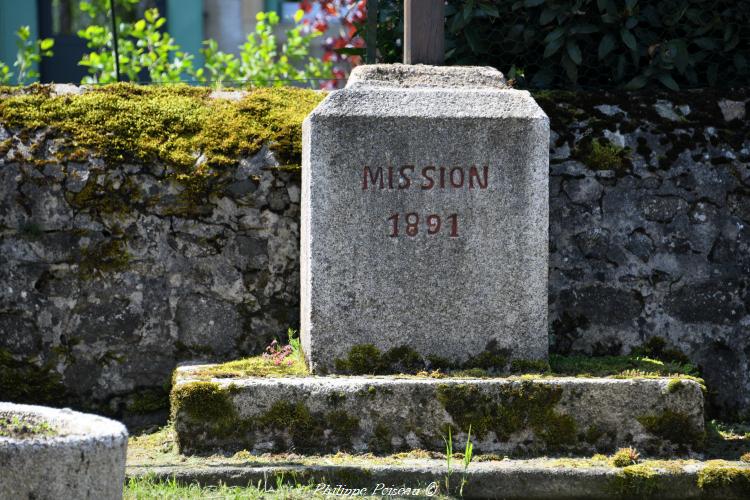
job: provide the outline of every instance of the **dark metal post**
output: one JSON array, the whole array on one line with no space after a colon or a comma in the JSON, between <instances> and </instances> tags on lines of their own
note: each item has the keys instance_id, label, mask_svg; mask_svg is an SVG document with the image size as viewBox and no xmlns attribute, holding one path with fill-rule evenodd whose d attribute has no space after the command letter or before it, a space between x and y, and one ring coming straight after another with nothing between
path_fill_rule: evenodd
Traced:
<instances>
[{"instance_id":1,"label":"dark metal post","mask_svg":"<svg viewBox=\"0 0 750 500\"><path fill-rule=\"evenodd\" d=\"M444 61L444 25L445 21L444 6L444 0L405 0L404 7L404 64L420 64L441 65Z\"/></svg>"},{"instance_id":2,"label":"dark metal post","mask_svg":"<svg viewBox=\"0 0 750 500\"><path fill-rule=\"evenodd\" d=\"M116 77L117 82L121 81L119 66L119 60L118 39L116 18L115 5L116 0L110 0L110 11L112 27L113 40L114 58Z\"/></svg>"},{"instance_id":3,"label":"dark metal post","mask_svg":"<svg viewBox=\"0 0 750 500\"><path fill-rule=\"evenodd\" d=\"M367 15L366 38L366 64L373 64L376 62L377 42L378 3L378 0L367 0Z\"/></svg>"}]
</instances>

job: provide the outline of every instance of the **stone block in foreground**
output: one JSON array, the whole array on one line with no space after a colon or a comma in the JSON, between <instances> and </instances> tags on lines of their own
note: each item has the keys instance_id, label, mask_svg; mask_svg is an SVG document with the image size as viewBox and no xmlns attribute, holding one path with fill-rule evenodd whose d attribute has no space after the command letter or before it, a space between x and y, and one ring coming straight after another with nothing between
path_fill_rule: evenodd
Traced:
<instances>
[{"instance_id":1,"label":"stone block in foreground","mask_svg":"<svg viewBox=\"0 0 750 500\"><path fill-rule=\"evenodd\" d=\"M122 498L125 475L125 464L128 433L121 423L95 415L76 412L70 410L0 402L0 419L12 421L15 417L33 425L46 424L54 431L51 436L25 438L13 437L0 437L0 499L90 499L113 500Z\"/></svg>"},{"instance_id":2,"label":"stone block in foreground","mask_svg":"<svg viewBox=\"0 0 750 500\"><path fill-rule=\"evenodd\" d=\"M460 363L486 350L509 359L546 359L547 353L548 164L549 120L528 92L508 89L500 73L491 68L378 65L356 67L345 89L331 93L306 119L303 126L303 155L301 209L301 335L304 351L314 373L335 372L337 359L345 359L352 347L371 343L383 351L406 345L424 356Z\"/></svg>"},{"instance_id":3,"label":"stone block in foreground","mask_svg":"<svg viewBox=\"0 0 750 500\"><path fill-rule=\"evenodd\" d=\"M195 375L195 367L178 368L172 395L172 409L179 448L182 453L247 450L257 453L279 451L314 453L345 451L387 453L413 449L443 451L449 425L452 429L456 449L463 447L470 424L477 453L493 453L522 456L572 452L577 453L610 452L621 446L632 446L653 456L698 449L704 433L703 395L700 385L691 380L580 378L510 378L476 379L400 377L315 377L204 379Z\"/></svg>"}]
</instances>

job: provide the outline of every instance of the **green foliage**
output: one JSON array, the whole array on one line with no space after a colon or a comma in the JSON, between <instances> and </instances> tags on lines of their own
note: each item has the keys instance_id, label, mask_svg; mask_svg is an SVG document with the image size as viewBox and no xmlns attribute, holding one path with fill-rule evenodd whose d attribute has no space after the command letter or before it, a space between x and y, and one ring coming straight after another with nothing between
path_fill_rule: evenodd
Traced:
<instances>
[{"instance_id":1,"label":"green foliage","mask_svg":"<svg viewBox=\"0 0 750 500\"><path fill-rule=\"evenodd\" d=\"M194 72L195 78L201 83L220 86L225 82L241 82L255 86L282 86L294 81L312 80L319 83L332 77L332 64L310 56L310 46L313 39L321 35L318 31L303 32L303 27L300 23L304 12L300 10L295 15L296 25L285 33L285 40L279 51L274 29L279 23L281 18L275 12L257 13L255 31L249 34L245 43L241 45L239 57L219 51L216 43L210 40L204 42L204 47L201 51L206 61L205 68L201 68Z\"/></svg>"},{"instance_id":2,"label":"green foliage","mask_svg":"<svg viewBox=\"0 0 750 500\"><path fill-rule=\"evenodd\" d=\"M750 24L750 1L720 0L708 3L698 0L671 0L662 2L639 0L449 0L446 9L446 63L451 64L474 64L495 66L523 85L543 88L569 86L641 88L654 85L675 90L682 86L742 85L750 76L750 36L747 31ZM395 29L382 29L378 28L378 48L383 62L397 62L401 57L395 41L403 36ZM403 10L395 0L381 0L381 25L399 27L402 23Z\"/></svg>"},{"instance_id":3,"label":"green foliage","mask_svg":"<svg viewBox=\"0 0 750 500\"><path fill-rule=\"evenodd\" d=\"M333 77L332 63L310 56L310 44L322 33L315 31L303 32L301 9L295 16L296 25L285 32L285 42L280 46L274 31L281 18L274 12L257 14L255 30L240 48L239 57L220 51L215 40L205 40L200 51L205 60L204 67L194 68L194 55L181 50L170 34L163 30L166 21L155 8L145 11L144 18L133 22L120 21L118 46L121 77L137 82L145 71L150 82L177 83L191 77L200 83L219 88L227 84L243 84L255 86L282 86L292 81L308 81L314 85ZM101 5L84 10L92 17L92 24L77 34L87 42L92 52L85 54L79 64L88 68L89 75L81 83L110 83L116 81L115 61L112 49L113 38L108 24L95 22L100 16Z\"/></svg>"},{"instance_id":4,"label":"green foliage","mask_svg":"<svg viewBox=\"0 0 750 500\"><path fill-rule=\"evenodd\" d=\"M131 81L138 81L142 71L147 71L151 82L170 83L179 83L184 74L192 70L192 55L181 51L171 36L161 29L167 20L160 16L156 8L147 10L143 18L134 23L121 22L118 29L119 36L118 45L120 69L121 75ZM92 24L77 34L87 42L87 47L94 50L84 55L79 65L87 67L90 75L84 78L82 83L109 83L117 81L115 70L114 55L112 51L112 33L106 25ZM88 11L93 18L93 11Z\"/></svg>"},{"instance_id":5,"label":"green foliage","mask_svg":"<svg viewBox=\"0 0 750 500\"><path fill-rule=\"evenodd\" d=\"M15 84L24 85L38 78L39 74L34 66L41 62L42 57L51 57L53 54L52 49L54 45L54 39L48 38L35 40L31 38L30 26L22 26L16 31L18 51L17 51L16 60L13 65L16 69L16 73L13 75L10 68L4 63L0 61L0 85L9 84L15 75Z\"/></svg>"}]
</instances>

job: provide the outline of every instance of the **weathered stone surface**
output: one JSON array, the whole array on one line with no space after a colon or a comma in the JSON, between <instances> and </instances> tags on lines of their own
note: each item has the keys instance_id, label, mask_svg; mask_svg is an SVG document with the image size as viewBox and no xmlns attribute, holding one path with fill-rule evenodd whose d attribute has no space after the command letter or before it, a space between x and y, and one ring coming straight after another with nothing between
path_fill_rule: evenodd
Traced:
<instances>
[{"instance_id":1,"label":"weathered stone surface","mask_svg":"<svg viewBox=\"0 0 750 500\"><path fill-rule=\"evenodd\" d=\"M84 498L114 500L122 498L127 442L127 431L121 423L93 415L38 406L0 403L0 419L11 420L15 417L37 423L45 422L56 434L48 437L20 438L0 437L0 499L25 498L51 499L56 498Z\"/></svg>"},{"instance_id":2,"label":"weathered stone surface","mask_svg":"<svg viewBox=\"0 0 750 500\"><path fill-rule=\"evenodd\" d=\"M256 156L239 157L236 167L221 172L211 198L184 202L184 191L164 164L106 164L98 157L59 160L48 146L58 140L32 132L20 138L20 131L0 125L0 142L12 137L9 151L0 155L0 364L3 368L21 363L25 370L8 371L27 381L29 369L46 374L48 386L38 388L34 394L72 392L65 401L127 416L159 405L143 405L143 394L162 391L160 419L166 419L164 389L177 362L192 359L220 360L226 356L213 351L213 341L224 353L235 342L231 357L260 353L272 337L284 337L287 326L299 326L299 173L281 171L267 147ZM728 418L740 418L750 411L750 158L750 120L725 121L717 102L722 99L750 101L749 90L737 89L724 96L716 90L663 94L538 93L536 99L550 117L557 150L565 145L570 152L550 165L549 330L553 352L626 354L653 337L661 337L700 367L709 387L710 409ZM223 324L218 312L235 308L242 319L241 332L212 330L218 337L186 346L175 316L180 304L198 296L226 304L209 317L191 316L194 324ZM625 135L624 163L604 177L588 163L588 140L606 140L604 129ZM648 199L677 196L675 216L665 222L647 219L641 209ZM691 113L676 123L660 117L652 107L657 98L691 106ZM136 325L97 338L105 317L137 317ZM273 211L268 201L272 190L286 188L291 202L283 210ZM601 195L570 200L576 182L596 187L592 179L602 187ZM623 302L631 318L615 324L602 311L618 310ZM618 291L572 297L573 292L598 284ZM72 198L99 182L106 183L99 196ZM256 188L244 193L224 188L236 182L250 182ZM57 170L36 164L40 161L64 164L62 182ZM106 170L120 183L117 190L108 189ZM132 256L128 261L116 259L119 249ZM91 270L97 263L106 263L102 273ZM598 241L582 237L607 234ZM42 206L50 199L54 210Z\"/></svg>"},{"instance_id":3,"label":"weathered stone surface","mask_svg":"<svg viewBox=\"0 0 750 500\"><path fill-rule=\"evenodd\" d=\"M463 485L455 468L451 469L453 477L450 487L453 495L468 499L497 498L500 491L504 500L605 500L615 498L642 498L643 491L654 491L660 500L745 500L747 496L745 478L750 472L750 466L743 462L722 461L719 466L714 462L651 462L649 466L637 465L626 468L618 468L608 465L606 461L552 458L509 459L474 462L460 475L467 481ZM291 486L311 484L318 493L323 494L328 486L332 495L353 495L352 489L360 490L364 495L416 497L445 493L445 477L450 474L445 459L428 458L392 458L386 463L358 458L325 457L300 463L279 463L269 456L267 463L259 463L257 458L248 463L229 463L224 456L193 459L189 462L128 464L127 478L151 478L165 482L172 481L185 485L244 487L249 484L268 484L271 477ZM706 477L713 478L709 485L704 484ZM722 481L723 477L733 477L733 481Z\"/></svg>"},{"instance_id":4,"label":"weathered stone surface","mask_svg":"<svg viewBox=\"0 0 750 500\"><path fill-rule=\"evenodd\" d=\"M369 377L311 377L214 379L209 382L191 378L192 367L179 367L172 395L176 436L181 451L185 453L245 449L258 453L285 450L328 452L343 450L382 453L413 449L443 451L446 425L453 426L453 443L464 443L470 424L476 452L522 455L558 452L609 452L621 446L632 445L645 452L658 455L688 450L700 441L704 430L703 397L701 387L692 380L683 380L676 385L668 379L520 378L485 379Z\"/></svg>"},{"instance_id":5,"label":"weathered stone surface","mask_svg":"<svg viewBox=\"0 0 750 500\"><path fill-rule=\"evenodd\" d=\"M302 243L302 343L315 372L330 371L355 345L372 344L383 350L407 344L421 354L461 362L493 345L513 358L537 359L546 357L548 119L526 92L503 89L501 73L485 69L398 66L394 68L358 68L347 88L329 95L306 119L303 128Z\"/></svg>"}]
</instances>

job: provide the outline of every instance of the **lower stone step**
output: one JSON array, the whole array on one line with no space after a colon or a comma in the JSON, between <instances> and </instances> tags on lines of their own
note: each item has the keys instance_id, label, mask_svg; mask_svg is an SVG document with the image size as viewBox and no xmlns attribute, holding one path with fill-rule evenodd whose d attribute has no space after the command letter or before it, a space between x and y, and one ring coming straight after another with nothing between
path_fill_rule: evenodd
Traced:
<instances>
[{"instance_id":1,"label":"lower stone step","mask_svg":"<svg viewBox=\"0 0 750 500\"><path fill-rule=\"evenodd\" d=\"M653 461L621 468L614 467L605 459L542 459L475 462L463 469L460 458L456 459L450 471L444 459L428 459L392 458L379 460L353 457L329 457L276 459L272 456L242 463L238 460L221 456L197 461L170 463L128 463L127 478L147 477L155 481L172 481L186 485L216 486L221 485L244 487L251 485L271 493L281 484L305 487L308 498L347 498L360 496L390 498L429 498L436 494L443 498L449 495L465 498L494 498L527 500L540 499L548 500L647 499L670 500L705 499L729 500L750 498L750 465L741 462L717 461Z\"/></svg>"},{"instance_id":2,"label":"lower stone step","mask_svg":"<svg viewBox=\"0 0 750 500\"><path fill-rule=\"evenodd\" d=\"M700 449L704 433L704 403L701 385L690 379L649 378L576 378L572 377L436 378L413 376L364 376L208 378L198 374L206 373L205 366L184 366L177 369L171 396L173 417L178 445L181 453L204 453L223 451L325 453L348 451L382 454L415 449L445 451L449 432L455 451L462 450L470 431L475 452L514 456L536 456L554 453L605 453L630 445L651 456L686 454Z\"/></svg>"}]
</instances>

